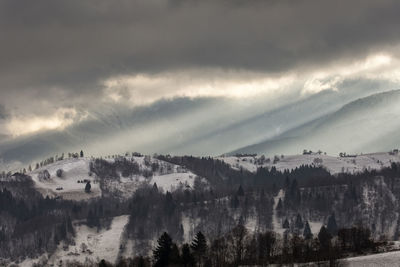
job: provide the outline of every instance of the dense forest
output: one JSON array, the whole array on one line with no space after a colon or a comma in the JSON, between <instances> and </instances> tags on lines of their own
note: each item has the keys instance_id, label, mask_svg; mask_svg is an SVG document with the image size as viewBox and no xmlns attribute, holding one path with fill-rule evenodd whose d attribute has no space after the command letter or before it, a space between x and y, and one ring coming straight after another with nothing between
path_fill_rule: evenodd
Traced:
<instances>
[{"instance_id":1,"label":"dense forest","mask_svg":"<svg viewBox=\"0 0 400 267\"><path fill-rule=\"evenodd\" d=\"M29 174L19 173L6 175L0 181L0 258L14 260L37 257L45 253L52 254L58 249L73 243L75 235L74 225L84 224L99 230L108 228L114 216L129 215L129 220L125 228L120 247L121 254L128 249L128 240L134 240L129 245L134 253L128 258L120 257L118 266L216 266L261 265L272 263L282 263L320 261L334 262L348 255L377 252L387 245L387 241L399 239L400 221L398 206L400 195L400 166L396 164L378 171L366 171L356 174L343 173L333 176L322 167L306 166L281 172L273 168L259 167L255 173L241 169L237 170L222 161L211 158L158 156L152 157L143 157L143 167L125 157L114 157L108 160L99 158L90 160L90 174L99 179L102 195L93 199L76 201L45 196L37 191ZM193 187L181 186L172 191L165 191L156 184L143 183L127 198L123 198L109 189L109 184L124 178L140 176L150 180L154 174L171 173L172 163L197 174ZM317 232L311 230L312 222L319 222L320 226ZM112 264L105 261L92 263L106 266ZM279 232L274 231L278 224Z\"/></svg>"}]
</instances>

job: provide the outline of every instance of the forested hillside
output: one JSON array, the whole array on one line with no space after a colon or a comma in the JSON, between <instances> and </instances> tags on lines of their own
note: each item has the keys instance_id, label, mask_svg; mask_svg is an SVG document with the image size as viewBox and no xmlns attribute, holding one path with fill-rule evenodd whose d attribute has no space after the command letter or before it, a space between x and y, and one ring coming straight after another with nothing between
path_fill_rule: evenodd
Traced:
<instances>
[{"instance_id":1,"label":"forested hillside","mask_svg":"<svg viewBox=\"0 0 400 267\"><path fill-rule=\"evenodd\" d=\"M37 164L34 168L28 167L20 173L3 174L0 183L0 257L4 263L43 264L60 264L67 266L83 264L96 265L104 258L103 264L130 263L134 266L159 265L166 260L176 265L189 266L195 262L202 266L236 266L240 264L262 264L336 260L337 258L389 249L388 241L398 240L400 231L399 203L400 195L400 165L396 162L375 169L367 168L356 173L344 172L333 174L321 164L302 165L291 169L279 170L274 166L255 162L256 170L251 171L225 162L219 158L186 156L180 157L158 155L146 156L136 153L95 158L84 157L83 152L63 158L58 158Z\"/></svg>"}]
</instances>

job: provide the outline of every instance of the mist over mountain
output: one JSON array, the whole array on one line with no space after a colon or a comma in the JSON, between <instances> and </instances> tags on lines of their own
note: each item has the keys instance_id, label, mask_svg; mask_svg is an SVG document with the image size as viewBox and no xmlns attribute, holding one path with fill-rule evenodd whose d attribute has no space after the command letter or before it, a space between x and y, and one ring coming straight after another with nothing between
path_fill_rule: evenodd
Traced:
<instances>
[{"instance_id":1,"label":"mist over mountain","mask_svg":"<svg viewBox=\"0 0 400 267\"><path fill-rule=\"evenodd\" d=\"M83 149L92 155L98 155L128 151L138 151L149 154L160 153L183 155L219 155L230 151L254 153L264 153L268 155L275 153L299 153L303 148L322 149L330 153L337 153L339 148L352 152L363 152L364 141L360 139L354 142L351 134L347 135L345 131L350 131L354 135L358 130L352 130L353 121L363 119L361 127L374 127L374 117L379 118L380 130L368 135L375 146L370 148L376 151L386 150L398 140L394 135L382 142L378 139L380 134L390 135L389 124L392 129L397 122L391 120L390 114L383 111L391 105L395 108L397 92L392 92L343 105L347 102L369 94L375 91L356 88L351 90L335 91L326 91L308 96L298 95L298 100L294 98L244 101L231 99L211 98L182 98L160 101L148 106L132 108L124 106L100 106L86 115L85 119L62 130L53 130L25 136L10 138L0 141L0 155L5 162L14 162L29 163L36 159L75 150ZM333 138L329 136L329 127L342 127L340 140L338 135ZM387 116L389 126L383 127L382 117ZM387 99L388 103L380 103L378 99ZM345 120L350 120L350 126L346 128ZM328 145L324 140L324 136L330 140ZM372 116L366 121L365 116ZM365 131L359 128L361 134ZM396 114L394 109L391 116Z\"/></svg>"},{"instance_id":2,"label":"mist over mountain","mask_svg":"<svg viewBox=\"0 0 400 267\"><path fill-rule=\"evenodd\" d=\"M338 110L314 120L308 122L295 128L256 144L251 145L234 151L233 153L244 153L277 154L281 153L296 154L305 149L328 151L330 153L338 154L339 152L360 153L366 153L376 151L388 151L399 146L400 138L397 134L400 129L400 123L398 119L400 115L400 108L398 104L400 100L400 90L385 92L358 99L347 104Z\"/></svg>"}]
</instances>

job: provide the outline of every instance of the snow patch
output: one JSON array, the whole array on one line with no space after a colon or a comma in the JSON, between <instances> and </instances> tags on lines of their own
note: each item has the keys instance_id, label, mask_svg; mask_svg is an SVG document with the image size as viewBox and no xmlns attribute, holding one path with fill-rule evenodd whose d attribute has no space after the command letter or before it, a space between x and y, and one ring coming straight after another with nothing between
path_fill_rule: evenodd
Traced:
<instances>
[{"instance_id":1,"label":"snow patch","mask_svg":"<svg viewBox=\"0 0 400 267\"><path fill-rule=\"evenodd\" d=\"M382 266L399 266L400 258L400 251L393 251L395 252L390 252L378 254L348 258L342 261L348 264L347 266L353 267Z\"/></svg>"},{"instance_id":2,"label":"snow patch","mask_svg":"<svg viewBox=\"0 0 400 267\"><path fill-rule=\"evenodd\" d=\"M42 193L45 196L55 197L59 196L65 199L80 200L92 198L101 196L101 192L97 178L95 174L89 175L90 171L89 167L90 159L88 158L72 158L56 162L40 168L29 173L28 173L32 178L38 191ZM86 193L85 190L86 183L80 181L87 180L91 181L91 193ZM41 179L40 176L46 169L51 176L47 179ZM60 168L63 172L61 177L57 177L57 172Z\"/></svg>"},{"instance_id":3,"label":"snow patch","mask_svg":"<svg viewBox=\"0 0 400 267\"><path fill-rule=\"evenodd\" d=\"M219 157L215 158L223 161L228 164L233 168L238 170L242 168L251 172L256 172L258 167L263 167L270 168L274 167L279 171L292 170L303 165L315 166L319 166L323 167L332 174L344 173L358 173L367 170L379 170L385 167L390 167L393 162L400 162L400 154L388 153L376 153L359 155L352 157L338 157L314 153L316 154L294 155L280 157L277 162L273 163L273 158L272 160L261 165L255 164L260 158L260 156L250 157L235 157L237 156Z\"/></svg>"},{"instance_id":4,"label":"snow patch","mask_svg":"<svg viewBox=\"0 0 400 267\"><path fill-rule=\"evenodd\" d=\"M75 238L75 245L68 247L65 251L61 244L55 254L48 261L55 264L60 262L61 259L64 264L68 261L77 261L82 263L86 261L87 258L98 262L103 259L112 263L116 262L119 253L121 236L122 236L125 226L129 220L129 215L124 215L113 218L110 229L97 232L96 228L91 228L85 225L81 225L75 226L76 237Z\"/></svg>"}]
</instances>

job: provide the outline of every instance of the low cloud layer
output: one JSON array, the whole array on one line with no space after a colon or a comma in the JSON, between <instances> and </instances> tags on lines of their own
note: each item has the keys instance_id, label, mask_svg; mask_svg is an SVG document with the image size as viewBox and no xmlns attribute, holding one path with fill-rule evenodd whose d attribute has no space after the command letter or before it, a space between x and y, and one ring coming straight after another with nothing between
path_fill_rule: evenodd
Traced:
<instances>
[{"instance_id":1,"label":"low cloud layer","mask_svg":"<svg viewBox=\"0 0 400 267\"><path fill-rule=\"evenodd\" d=\"M268 98L268 92L278 93L287 90L298 90L307 94L329 89L336 89L348 79L358 78L369 79L388 79L391 83L398 72L400 18L398 14L400 3L393 0L311 1L260 1L256 0L186 1L171 0L99 1L6 0L0 2L0 105L5 106L5 111L0 110L0 118L8 113L7 134L17 135L30 132L21 130L18 125L33 125L30 131L61 128L81 119L81 115L69 119L58 115L63 110L72 110L83 114L101 104L107 103L111 105L128 102L134 105L148 104L163 98L172 98L181 96L196 97L238 97L262 95Z\"/></svg>"}]
</instances>

